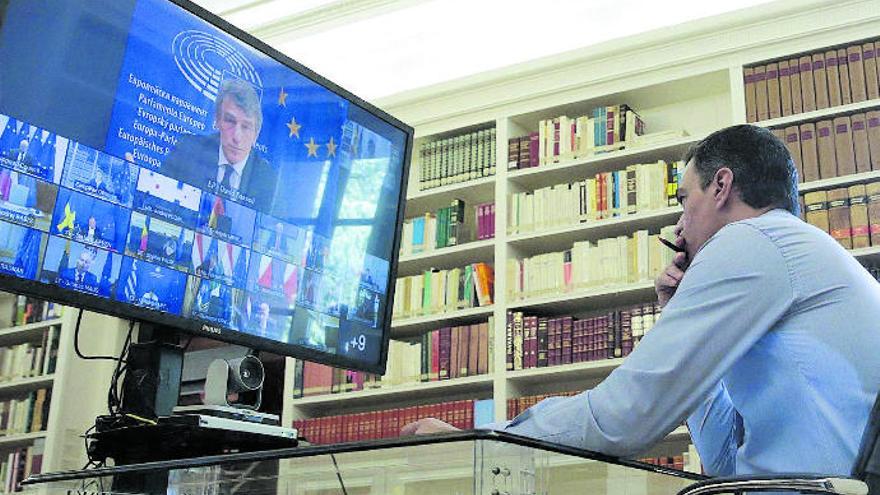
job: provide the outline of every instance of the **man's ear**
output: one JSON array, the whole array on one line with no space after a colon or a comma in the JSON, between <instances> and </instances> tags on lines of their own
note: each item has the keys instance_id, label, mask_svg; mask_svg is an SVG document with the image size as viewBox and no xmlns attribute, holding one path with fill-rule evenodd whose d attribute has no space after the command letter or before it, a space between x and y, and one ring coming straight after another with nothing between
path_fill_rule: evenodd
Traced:
<instances>
[{"instance_id":1,"label":"man's ear","mask_svg":"<svg viewBox=\"0 0 880 495\"><path fill-rule=\"evenodd\" d=\"M733 183L734 175L732 170L726 167L722 167L716 171L711 184L710 183L711 192L716 204L719 208L728 205L732 198L733 190Z\"/></svg>"}]
</instances>

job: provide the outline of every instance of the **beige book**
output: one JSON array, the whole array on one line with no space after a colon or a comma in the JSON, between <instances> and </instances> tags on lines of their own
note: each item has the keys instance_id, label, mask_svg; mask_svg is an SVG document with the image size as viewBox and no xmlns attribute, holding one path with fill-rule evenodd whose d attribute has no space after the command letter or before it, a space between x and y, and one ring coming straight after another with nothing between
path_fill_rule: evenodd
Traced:
<instances>
[{"instance_id":1,"label":"beige book","mask_svg":"<svg viewBox=\"0 0 880 495\"><path fill-rule=\"evenodd\" d=\"M866 184L866 189L867 203L870 237L871 246L880 246L880 181Z\"/></svg>"},{"instance_id":2,"label":"beige book","mask_svg":"<svg viewBox=\"0 0 880 495\"><path fill-rule=\"evenodd\" d=\"M829 104L828 93L828 86L826 74L825 59L824 54L820 53L816 53L811 56L812 62L812 68L814 83L816 109L821 109L828 108Z\"/></svg>"},{"instance_id":3,"label":"beige book","mask_svg":"<svg viewBox=\"0 0 880 495\"><path fill-rule=\"evenodd\" d=\"M847 59L846 49L841 48L837 50L837 56L838 68L841 90L841 103L845 105L853 103L849 71L849 66Z\"/></svg>"},{"instance_id":4,"label":"beige book","mask_svg":"<svg viewBox=\"0 0 880 495\"><path fill-rule=\"evenodd\" d=\"M828 205L827 191L815 191L804 194L805 208L805 217L807 222L824 231L827 233L829 230Z\"/></svg>"},{"instance_id":5,"label":"beige book","mask_svg":"<svg viewBox=\"0 0 880 495\"><path fill-rule=\"evenodd\" d=\"M798 126L794 125L785 128L783 132L784 136L783 142L784 142L796 166L798 173L798 178L799 182L804 182L804 171L802 162L800 140L800 134Z\"/></svg>"},{"instance_id":6,"label":"beige book","mask_svg":"<svg viewBox=\"0 0 880 495\"><path fill-rule=\"evenodd\" d=\"M865 248L870 246L870 231L868 217L866 188L864 184L858 184L849 187L848 190L850 210L850 219L852 243L852 248L855 249Z\"/></svg>"},{"instance_id":7,"label":"beige book","mask_svg":"<svg viewBox=\"0 0 880 495\"><path fill-rule=\"evenodd\" d=\"M818 153L816 135L816 127L814 123L800 124L800 144L801 148L802 164L804 175L804 182L814 181L820 179L819 170Z\"/></svg>"},{"instance_id":8,"label":"beige book","mask_svg":"<svg viewBox=\"0 0 880 495\"><path fill-rule=\"evenodd\" d=\"M819 167L819 175L821 179L826 179L838 176L833 130L833 122L830 120L824 120L816 123L817 144Z\"/></svg>"},{"instance_id":9,"label":"beige book","mask_svg":"<svg viewBox=\"0 0 880 495\"><path fill-rule=\"evenodd\" d=\"M766 74L766 66L757 66L754 68L755 88L756 93L757 115L758 121L767 120L769 117L769 109L767 85Z\"/></svg>"},{"instance_id":10,"label":"beige book","mask_svg":"<svg viewBox=\"0 0 880 495\"><path fill-rule=\"evenodd\" d=\"M780 89L778 69L778 63L771 63L766 66L765 78L767 83L769 118L777 118L781 117Z\"/></svg>"},{"instance_id":11,"label":"beige book","mask_svg":"<svg viewBox=\"0 0 880 495\"><path fill-rule=\"evenodd\" d=\"M790 78L789 80L791 88L792 110L792 114L798 114L803 112L803 101L800 76L800 67L797 59L793 59L788 62Z\"/></svg>"},{"instance_id":12,"label":"beige book","mask_svg":"<svg viewBox=\"0 0 880 495\"><path fill-rule=\"evenodd\" d=\"M851 228L848 195L848 190L845 188L838 188L828 191L828 204L829 232L833 238L839 242L844 247L848 249L852 248Z\"/></svg>"},{"instance_id":13,"label":"beige book","mask_svg":"<svg viewBox=\"0 0 880 495\"><path fill-rule=\"evenodd\" d=\"M831 50L825 53L825 60L827 84L829 99L829 105L833 107L841 105L841 98L840 83L838 69L838 62L837 55L835 50Z\"/></svg>"},{"instance_id":14,"label":"beige book","mask_svg":"<svg viewBox=\"0 0 880 495\"><path fill-rule=\"evenodd\" d=\"M840 116L833 119L834 135L835 151L837 166L837 174L841 176L850 175L856 173L856 167L854 157L853 142L850 117L846 116Z\"/></svg>"},{"instance_id":15,"label":"beige book","mask_svg":"<svg viewBox=\"0 0 880 495\"><path fill-rule=\"evenodd\" d=\"M808 112L816 110L815 84L813 75L812 60L810 56L806 55L799 58L799 71L801 86L803 108L803 112Z\"/></svg>"},{"instance_id":16,"label":"beige book","mask_svg":"<svg viewBox=\"0 0 880 495\"><path fill-rule=\"evenodd\" d=\"M743 68L746 112L747 122L751 123L757 121L757 109L755 85L754 74L754 69L750 67Z\"/></svg>"},{"instance_id":17,"label":"beige book","mask_svg":"<svg viewBox=\"0 0 880 495\"><path fill-rule=\"evenodd\" d=\"M782 116L787 116L792 115L792 101L791 74L788 60L783 60L778 62L779 72L779 80L780 102Z\"/></svg>"},{"instance_id":18,"label":"beige book","mask_svg":"<svg viewBox=\"0 0 880 495\"><path fill-rule=\"evenodd\" d=\"M860 113L851 115L851 127L853 139L853 144L855 165L857 173L867 172L871 170L871 163L865 114Z\"/></svg>"},{"instance_id":19,"label":"beige book","mask_svg":"<svg viewBox=\"0 0 880 495\"><path fill-rule=\"evenodd\" d=\"M867 98L865 80L866 82L864 66L861 59L862 49L860 45L847 46L847 59L849 71L853 102L865 101Z\"/></svg>"},{"instance_id":20,"label":"beige book","mask_svg":"<svg viewBox=\"0 0 880 495\"><path fill-rule=\"evenodd\" d=\"M880 111L874 110L866 113L866 121L867 133L869 144L869 152L872 166L872 170L880 170Z\"/></svg>"},{"instance_id":21,"label":"beige book","mask_svg":"<svg viewBox=\"0 0 880 495\"><path fill-rule=\"evenodd\" d=\"M867 100L880 98L880 76L878 76L878 72L876 52L876 44L870 42L862 45L862 60L865 74L866 92Z\"/></svg>"}]
</instances>

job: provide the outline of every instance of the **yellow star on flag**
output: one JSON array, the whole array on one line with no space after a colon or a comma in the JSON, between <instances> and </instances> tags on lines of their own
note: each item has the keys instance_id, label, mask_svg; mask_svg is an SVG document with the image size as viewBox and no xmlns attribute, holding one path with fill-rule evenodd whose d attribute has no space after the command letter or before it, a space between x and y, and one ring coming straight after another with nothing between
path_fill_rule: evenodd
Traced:
<instances>
[{"instance_id":1,"label":"yellow star on flag","mask_svg":"<svg viewBox=\"0 0 880 495\"><path fill-rule=\"evenodd\" d=\"M320 147L322 145L317 144L314 142L314 138L310 138L309 143L305 144L305 145L308 149L308 157L312 157L313 156L317 158L317 151Z\"/></svg>"},{"instance_id":2,"label":"yellow star on flag","mask_svg":"<svg viewBox=\"0 0 880 495\"><path fill-rule=\"evenodd\" d=\"M299 131L302 126L295 121L295 117L291 117L290 122L285 124L289 129L290 133L289 134L290 139L295 136L299 139Z\"/></svg>"},{"instance_id":3,"label":"yellow star on flag","mask_svg":"<svg viewBox=\"0 0 880 495\"><path fill-rule=\"evenodd\" d=\"M326 145L327 149L327 153L328 157L332 156L335 157L335 153L337 146L334 141L333 137L331 137L329 141Z\"/></svg>"},{"instance_id":4,"label":"yellow star on flag","mask_svg":"<svg viewBox=\"0 0 880 495\"><path fill-rule=\"evenodd\" d=\"M59 233L63 233L65 229L73 230L76 216L76 212L71 209L69 200L64 209L64 217L61 223L60 222L57 226Z\"/></svg>"},{"instance_id":5,"label":"yellow star on flag","mask_svg":"<svg viewBox=\"0 0 880 495\"><path fill-rule=\"evenodd\" d=\"M283 87L282 87L279 94L278 101L278 105L284 107L286 107L286 99L288 95L289 94L285 92Z\"/></svg>"}]
</instances>

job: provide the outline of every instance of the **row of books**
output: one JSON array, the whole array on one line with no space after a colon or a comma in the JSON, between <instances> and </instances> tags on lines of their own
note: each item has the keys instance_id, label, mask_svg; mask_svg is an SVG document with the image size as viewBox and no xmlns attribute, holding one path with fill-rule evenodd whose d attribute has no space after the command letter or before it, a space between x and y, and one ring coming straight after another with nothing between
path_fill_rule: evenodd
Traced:
<instances>
[{"instance_id":1,"label":"row of books","mask_svg":"<svg viewBox=\"0 0 880 495\"><path fill-rule=\"evenodd\" d=\"M509 199L508 232L512 234L539 231L570 225L655 210L677 205L676 193L685 165L682 161L668 162L661 160L655 163L630 165L624 170L596 174L595 177L569 183L558 184L527 192L510 194Z\"/></svg>"},{"instance_id":2,"label":"row of books","mask_svg":"<svg viewBox=\"0 0 880 495\"><path fill-rule=\"evenodd\" d=\"M430 269L419 275L397 278L393 308L393 318L397 319L444 313L466 308L490 306L493 302L494 292L494 271L492 265L482 262L470 264L464 267L446 270Z\"/></svg>"},{"instance_id":3,"label":"row of books","mask_svg":"<svg viewBox=\"0 0 880 495\"><path fill-rule=\"evenodd\" d=\"M45 430L47 426L51 396L51 389L43 388L31 392L22 398L0 401L0 435L14 435L23 434Z\"/></svg>"},{"instance_id":4,"label":"row of books","mask_svg":"<svg viewBox=\"0 0 880 495\"><path fill-rule=\"evenodd\" d=\"M47 375L54 373L57 360L60 332L60 326L51 326L43 334L43 339L40 344L32 343L25 343L8 347L0 348L0 382L10 381L24 378Z\"/></svg>"},{"instance_id":5,"label":"row of books","mask_svg":"<svg viewBox=\"0 0 880 495\"><path fill-rule=\"evenodd\" d=\"M815 122L811 122L770 130L785 143L797 167L800 182L806 182L866 172L873 170L880 170L880 111L870 111Z\"/></svg>"},{"instance_id":6,"label":"row of books","mask_svg":"<svg viewBox=\"0 0 880 495\"><path fill-rule=\"evenodd\" d=\"M452 137L429 142L421 145L419 151L419 190L423 190L490 176L495 174L496 160L496 130L492 128L472 132Z\"/></svg>"},{"instance_id":7,"label":"row of books","mask_svg":"<svg viewBox=\"0 0 880 495\"><path fill-rule=\"evenodd\" d=\"M493 349L491 331L494 319L490 316L487 322L453 327L445 327L425 333L416 341L390 340L389 345L386 373L381 376L363 372L340 369L321 364L297 360L294 375L293 398L357 391L366 389L487 374L493 371Z\"/></svg>"},{"instance_id":8,"label":"row of books","mask_svg":"<svg viewBox=\"0 0 880 495\"><path fill-rule=\"evenodd\" d=\"M312 444L330 444L398 437L402 427L417 420L429 417L439 419L461 429L473 429L475 425L492 423L494 415L494 405L491 399L483 400L463 400L367 412L298 420L294 420L293 425L302 437Z\"/></svg>"},{"instance_id":9,"label":"row of books","mask_svg":"<svg viewBox=\"0 0 880 495\"><path fill-rule=\"evenodd\" d=\"M601 239L594 243L590 241L577 241L570 250L540 254L522 259L507 260L507 295L508 301L525 298L568 292L574 290L605 286L605 285L633 283L652 280L671 262L675 253L660 243L658 237L663 237L670 240L674 238L674 226L667 226L660 229L659 233L652 234L645 230L636 231L633 235Z\"/></svg>"},{"instance_id":10,"label":"row of books","mask_svg":"<svg viewBox=\"0 0 880 495\"><path fill-rule=\"evenodd\" d=\"M62 313L62 306L56 303L30 297L20 295L15 298L15 308L11 324L15 326L39 322L60 317Z\"/></svg>"},{"instance_id":11,"label":"row of books","mask_svg":"<svg viewBox=\"0 0 880 495\"><path fill-rule=\"evenodd\" d=\"M847 249L857 249L872 246L880 246L880 180L864 184L860 184L827 190L809 192L802 196L803 203L802 214L807 222L828 233Z\"/></svg>"},{"instance_id":12,"label":"row of books","mask_svg":"<svg viewBox=\"0 0 880 495\"><path fill-rule=\"evenodd\" d=\"M402 257L454 246L475 240L494 238L494 202L477 204L474 208L468 207L463 200L454 199L449 207L444 207L434 212L428 212L421 216L404 220L400 251Z\"/></svg>"},{"instance_id":13,"label":"row of books","mask_svg":"<svg viewBox=\"0 0 880 495\"><path fill-rule=\"evenodd\" d=\"M292 397L299 398L306 396L322 395L345 392L349 392L380 387L382 378L378 375L360 371L355 371L337 368L314 362L297 359L295 363ZM389 363L392 356L389 352Z\"/></svg>"},{"instance_id":14,"label":"row of books","mask_svg":"<svg viewBox=\"0 0 880 495\"><path fill-rule=\"evenodd\" d=\"M20 483L29 476L41 473L43 456L45 451L45 439L36 439L32 446L16 448L9 452L0 462L0 478L4 483L4 493L11 493L21 491Z\"/></svg>"},{"instance_id":15,"label":"row of books","mask_svg":"<svg viewBox=\"0 0 880 495\"><path fill-rule=\"evenodd\" d=\"M617 358L627 356L660 317L661 309L656 302L632 306L584 318L575 318L571 316L545 317L526 315L520 311L508 311L506 331L506 368L511 371Z\"/></svg>"},{"instance_id":16,"label":"row of books","mask_svg":"<svg viewBox=\"0 0 880 495\"><path fill-rule=\"evenodd\" d=\"M640 116L626 104L595 107L589 114L571 118L565 115L539 121L537 132L508 140L508 168L513 169L543 166L575 159L582 159L601 153L622 149L625 145L634 141L636 136L644 134L645 126Z\"/></svg>"},{"instance_id":17,"label":"row of books","mask_svg":"<svg viewBox=\"0 0 880 495\"><path fill-rule=\"evenodd\" d=\"M768 64L744 68L745 100L747 121L753 122L786 116L873 99L880 98L880 68L877 63L877 51L880 47L880 41L875 42L857 43L845 47L824 49L797 57L778 60Z\"/></svg>"}]
</instances>

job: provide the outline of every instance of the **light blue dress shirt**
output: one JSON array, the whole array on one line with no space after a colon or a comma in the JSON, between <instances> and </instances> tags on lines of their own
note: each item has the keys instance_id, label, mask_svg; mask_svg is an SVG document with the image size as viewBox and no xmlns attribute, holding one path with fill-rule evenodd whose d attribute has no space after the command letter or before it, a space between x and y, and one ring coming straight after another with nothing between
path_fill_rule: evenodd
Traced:
<instances>
[{"instance_id":1,"label":"light blue dress shirt","mask_svg":"<svg viewBox=\"0 0 880 495\"><path fill-rule=\"evenodd\" d=\"M651 330L626 360L595 388L573 397L546 399L509 422L485 427L619 456L634 456L658 441L686 420L707 474L722 475L788 472L811 472L846 475L851 472L868 415L880 385L880 285L851 255L827 234L783 210L773 210L758 217L729 224L714 235L696 255L674 295Z\"/></svg>"}]
</instances>

